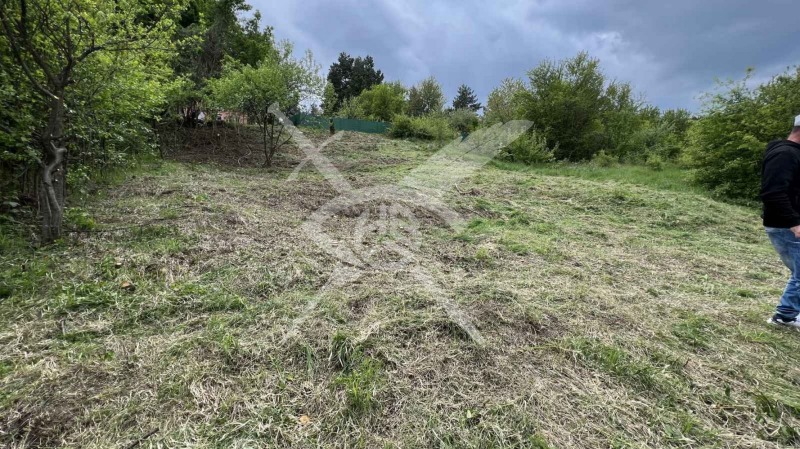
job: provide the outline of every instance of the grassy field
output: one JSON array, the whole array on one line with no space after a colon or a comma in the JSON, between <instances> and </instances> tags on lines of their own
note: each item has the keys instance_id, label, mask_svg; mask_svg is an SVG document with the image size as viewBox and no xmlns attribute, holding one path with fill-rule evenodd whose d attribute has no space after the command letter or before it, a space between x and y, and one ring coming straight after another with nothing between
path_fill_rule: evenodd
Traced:
<instances>
[{"instance_id":1,"label":"grassy field","mask_svg":"<svg viewBox=\"0 0 800 449\"><path fill-rule=\"evenodd\" d=\"M765 325L787 275L763 234L756 209L716 202L687 184L685 174L674 168L655 173L643 168L535 167L493 163L451 190L443 199L466 223L456 230L418 209L415 256L438 287L416 283L410 266L364 270L358 278L320 292L336 269L337 260L313 241L300 225L337 193L310 165L291 183L286 179L301 156L292 149L270 170L258 168L249 149L224 150L209 139L208 163L198 164L185 152L174 153L171 161L146 164L73 204L71 226L91 227L45 249L30 248L27 228L0 220L0 445L5 447L140 448L244 448L267 447L597 448L694 447L773 448L800 445L800 335ZM436 147L347 133L325 153L355 188L395 183L435 152ZM364 211L380 216L382 204L369 204L330 218L327 233L370 249L373 261L390 262L393 255L377 250L402 237L397 230L369 226ZM440 295L447 295L485 339L480 345L443 308Z\"/></svg>"}]
</instances>

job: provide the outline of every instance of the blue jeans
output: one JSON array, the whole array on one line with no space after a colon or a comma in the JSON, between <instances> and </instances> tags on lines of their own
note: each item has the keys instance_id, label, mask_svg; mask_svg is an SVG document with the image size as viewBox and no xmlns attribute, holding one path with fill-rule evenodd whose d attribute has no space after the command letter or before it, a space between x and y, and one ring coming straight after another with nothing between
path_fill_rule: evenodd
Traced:
<instances>
[{"instance_id":1,"label":"blue jeans","mask_svg":"<svg viewBox=\"0 0 800 449\"><path fill-rule=\"evenodd\" d=\"M777 313L783 318L787 320L795 319L800 313L800 240L795 236L793 232L786 228L774 228L766 227L765 230L773 246L791 273L791 277L788 281L780 302L776 309Z\"/></svg>"}]
</instances>

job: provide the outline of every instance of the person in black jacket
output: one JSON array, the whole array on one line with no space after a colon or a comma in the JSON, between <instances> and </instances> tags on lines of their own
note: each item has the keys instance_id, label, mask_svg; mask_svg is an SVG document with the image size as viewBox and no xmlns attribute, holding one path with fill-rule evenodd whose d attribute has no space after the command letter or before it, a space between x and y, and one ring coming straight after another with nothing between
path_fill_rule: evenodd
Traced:
<instances>
[{"instance_id":1,"label":"person in black jacket","mask_svg":"<svg viewBox=\"0 0 800 449\"><path fill-rule=\"evenodd\" d=\"M800 275L800 116L796 116L792 133L784 140L777 140L769 143L765 152L762 164L762 181L760 197L763 203L763 224L769 239L785 265L789 268L791 275L775 313L768 321L771 324L786 326L800 330Z\"/></svg>"}]
</instances>

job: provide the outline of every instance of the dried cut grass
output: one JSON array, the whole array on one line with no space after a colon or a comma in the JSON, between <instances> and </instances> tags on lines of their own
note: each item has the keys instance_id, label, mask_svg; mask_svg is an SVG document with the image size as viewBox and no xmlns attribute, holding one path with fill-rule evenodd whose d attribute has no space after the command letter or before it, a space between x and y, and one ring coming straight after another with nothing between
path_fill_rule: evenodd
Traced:
<instances>
[{"instance_id":1,"label":"dried cut grass","mask_svg":"<svg viewBox=\"0 0 800 449\"><path fill-rule=\"evenodd\" d=\"M323 295L297 334L281 345L286 333L327 282L337 262L300 231L299 225L336 193L308 166L293 183L284 182L292 167L289 162L270 171L235 165L224 155L213 165L166 162L95 196L83 206L102 228L141 225L127 230L76 235L67 242L31 253L20 250L0 255L0 270L13 291L0 305L0 443L7 447L195 447L579 447L783 447L800 442L800 371L795 365L799 336L763 324L781 290L785 274L762 234L754 210L720 203L696 193L660 189L641 184L586 179L488 167L450 192L446 201L465 218L468 226L457 232L421 215L417 255L487 340L479 347L443 311L439 301L402 268L366 270L358 279ZM432 152L424 146L353 133L326 153L356 187L395 182ZM328 232L348 243L363 209L331 217ZM363 240L374 247L394 236L378 234ZM371 260L392 260L393 255L375 251Z\"/></svg>"}]
</instances>

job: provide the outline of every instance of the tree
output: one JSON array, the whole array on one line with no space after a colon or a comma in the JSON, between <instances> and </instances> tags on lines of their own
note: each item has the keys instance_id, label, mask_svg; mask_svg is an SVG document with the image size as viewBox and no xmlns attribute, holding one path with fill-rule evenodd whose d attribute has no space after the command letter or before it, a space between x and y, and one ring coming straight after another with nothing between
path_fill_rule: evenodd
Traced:
<instances>
[{"instance_id":1,"label":"tree","mask_svg":"<svg viewBox=\"0 0 800 449\"><path fill-rule=\"evenodd\" d=\"M336 111L337 96L332 84L329 82L327 82L323 90L322 105L321 105L324 115L329 116L333 116Z\"/></svg>"},{"instance_id":2,"label":"tree","mask_svg":"<svg viewBox=\"0 0 800 449\"><path fill-rule=\"evenodd\" d=\"M373 86L383 82L384 76L381 71L375 69L373 58L368 55L364 58L358 57L353 58L346 53L342 52L337 61L331 65L328 73L327 80L332 86L336 95L336 102L333 106L332 112L337 110L345 100L358 96L365 90Z\"/></svg>"},{"instance_id":3,"label":"tree","mask_svg":"<svg viewBox=\"0 0 800 449\"><path fill-rule=\"evenodd\" d=\"M605 78L599 67L599 60L589 57L587 53L582 52L573 58L556 62L547 60L528 72L529 84L527 89L519 95L521 116L534 122L534 127L542 134L546 140L558 146L556 157L560 159L579 160L588 159L604 147L602 115L605 101Z\"/></svg>"},{"instance_id":4,"label":"tree","mask_svg":"<svg viewBox=\"0 0 800 449\"><path fill-rule=\"evenodd\" d=\"M365 118L370 120L391 121L396 114L402 113L405 103L405 97L406 89L401 83L397 82L376 85L360 94L356 100Z\"/></svg>"},{"instance_id":5,"label":"tree","mask_svg":"<svg viewBox=\"0 0 800 449\"><path fill-rule=\"evenodd\" d=\"M256 65L263 59L278 56L271 27L260 30L260 14L257 10L250 17L246 16L253 8L243 0L191 0L183 11L179 22L180 28L176 35L179 51L174 65L175 73L191 81L173 102L180 110L185 125L194 126L196 116L200 111L204 97L203 89L207 79L219 77L225 58L230 58L243 64Z\"/></svg>"},{"instance_id":6,"label":"tree","mask_svg":"<svg viewBox=\"0 0 800 449\"><path fill-rule=\"evenodd\" d=\"M481 107L481 103L477 101L477 97L471 88L464 84L462 84L459 88L456 96L453 101L452 106L454 110L467 109L477 112Z\"/></svg>"},{"instance_id":7,"label":"tree","mask_svg":"<svg viewBox=\"0 0 800 449\"><path fill-rule=\"evenodd\" d=\"M644 127L654 129L657 125L658 118L660 114L657 108L651 110L643 108L644 102L635 98L630 83L611 81L601 95L600 108L600 121L602 125L602 137L596 137L601 150L618 158L624 158L629 156L630 151L623 151L630 147L626 144L637 131ZM645 153L641 145L632 149L641 154ZM649 132L650 139L661 134Z\"/></svg>"},{"instance_id":8,"label":"tree","mask_svg":"<svg viewBox=\"0 0 800 449\"><path fill-rule=\"evenodd\" d=\"M176 17L179 10L176 4L157 2L141 2L134 0L76 0L67 2L13 1L8 0L0 3L0 21L2 36L22 74L42 103L47 122L42 125L38 140L39 153L38 158L40 180L38 190L42 241L47 243L61 237L66 192L66 161L68 145L64 132L68 105L78 107L71 103L74 85L79 84L83 75L81 68L98 55L119 52L145 52L153 48L169 47L168 39L172 30L172 18Z\"/></svg>"},{"instance_id":9,"label":"tree","mask_svg":"<svg viewBox=\"0 0 800 449\"><path fill-rule=\"evenodd\" d=\"M212 100L217 107L241 112L254 119L262 132L265 160L265 166L270 167L276 151L290 141L290 136L273 108L275 104L282 113L287 115L298 107L300 101L319 94L322 87L322 80L318 75L319 68L314 64L312 54L307 51L305 59L299 61L290 57L291 48L285 48L280 57L267 59L254 66L233 63L223 68L223 75L218 79L209 81Z\"/></svg>"},{"instance_id":10,"label":"tree","mask_svg":"<svg viewBox=\"0 0 800 449\"><path fill-rule=\"evenodd\" d=\"M419 116L441 112L446 100L442 92L441 86L434 77L429 77L422 81L417 86L413 86L409 91L407 111L410 116Z\"/></svg>"},{"instance_id":11,"label":"tree","mask_svg":"<svg viewBox=\"0 0 800 449\"><path fill-rule=\"evenodd\" d=\"M525 91L525 84L520 80L512 78L507 78L502 81L500 85L491 92L488 97L484 113L484 120L489 125L497 123L504 123L517 118L521 117L519 109L519 97L521 93Z\"/></svg>"},{"instance_id":12,"label":"tree","mask_svg":"<svg viewBox=\"0 0 800 449\"><path fill-rule=\"evenodd\" d=\"M800 111L800 68L793 68L754 88L748 87L752 71L748 71L745 79L735 82L731 81L719 84L717 91L704 95L703 115L691 125L689 131L690 145L687 151L687 158L698 182L721 196L740 199L752 200L757 198L760 181L760 162L767 143L772 140L785 138L791 130L794 116Z\"/></svg>"}]
</instances>

